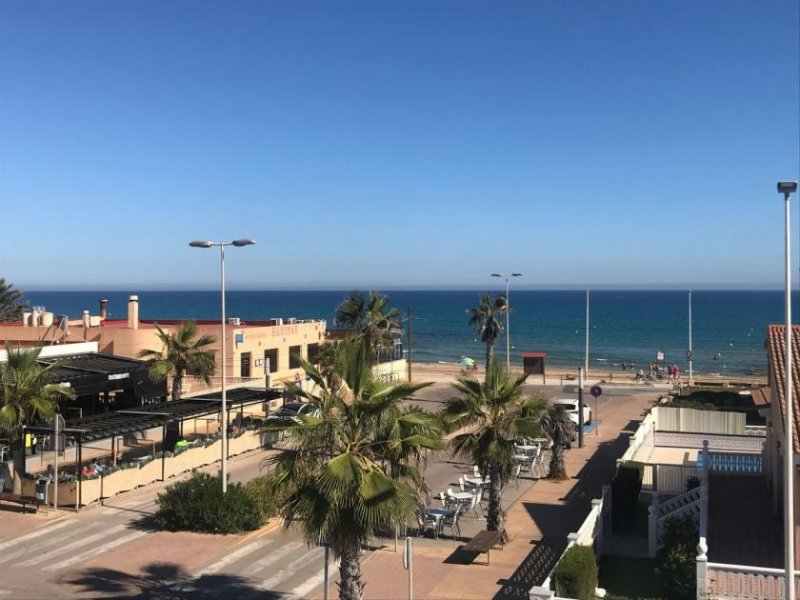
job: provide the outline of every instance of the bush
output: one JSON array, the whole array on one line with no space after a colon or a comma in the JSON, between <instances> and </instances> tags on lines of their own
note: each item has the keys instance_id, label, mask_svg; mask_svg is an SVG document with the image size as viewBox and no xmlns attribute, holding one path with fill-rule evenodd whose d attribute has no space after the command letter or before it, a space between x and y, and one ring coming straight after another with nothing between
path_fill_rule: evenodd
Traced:
<instances>
[{"instance_id":1,"label":"bush","mask_svg":"<svg viewBox=\"0 0 800 600\"><path fill-rule=\"evenodd\" d=\"M656 576L665 597L676 600L694 600L696 596L696 548L699 537L697 526L690 514L672 518L664 522L663 538L665 544L659 554L659 564L656 570Z\"/></svg>"},{"instance_id":2,"label":"bush","mask_svg":"<svg viewBox=\"0 0 800 600\"><path fill-rule=\"evenodd\" d=\"M616 475L612 482L612 511L613 527L619 528L626 518L634 514L634 507L637 501L641 490L644 466L642 463L628 461L619 465Z\"/></svg>"},{"instance_id":3,"label":"bush","mask_svg":"<svg viewBox=\"0 0 800 600\"><path fill-rule=\"evenodd\" d=\"M285 487L274 489L271 485L268 476L262 476L249 481L246 485L246 490L260 511L264 520L277 516L285 503L288 494Z\"/></svg>"},{"instance_id":4,"label":"bush","mask_svg":"<svg viewBox=\"0 0 800 600\"><path fill-rule=\"evenodd\" d=\"M254 530L263 525L264 519L260 508L246 488L238 483L228 485L227 491L223 496L221 486L221 477L195 471L189 479L171 485L157 499L158 509L155 518L160 527L173 531L192 531L210 533L235 533Z\"/></svg>"},{"instance_id":5,"label":"bush","mask_svg":"<svg viewBox=\"0 0 800 600\"><path fill-rule=\"evenodd\" d=\"M595 596L595 592L598 581L598 570L595 555L592 547L575 544L565 553L558 565L554 574L555 592L557 596L582 600L592 600Z\"/></svg>"}]
</instances>

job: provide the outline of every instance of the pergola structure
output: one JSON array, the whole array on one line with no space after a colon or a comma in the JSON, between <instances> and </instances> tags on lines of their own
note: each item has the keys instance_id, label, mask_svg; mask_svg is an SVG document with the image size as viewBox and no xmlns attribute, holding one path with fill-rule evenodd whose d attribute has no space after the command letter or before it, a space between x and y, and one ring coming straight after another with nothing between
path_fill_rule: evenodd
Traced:
<instances>
[{"instance_id":1,"label":"pergola structure","mask_svg":"<svg viewBox=\"0 0 800 600\"><path fill-rule=\"evenodd\" d=\"M115 441L118 436L143 432L158 427L162 427L162 481L164 477L164 441L167 436L167 426L171 423L177 423L181 429L184 420L220 413L222 400L220 393L216 392L179 400L150 404L134 409L113 411L80 418L66 420L64 428L60 432L67 436L74 437L77 444L76 465L78 486L77 503L80 507L82 477L81 470L83 444L101 440L111 439L113 455ZM263 403L282 398L284 394L283 389L267 389L239 388L227 391L227 403L229 407L238 407L243 410L245 406ZM41 436L54 434L51 425L33 425L25 428L26 432L34 433Z\"/></svg>"}]
</instances>

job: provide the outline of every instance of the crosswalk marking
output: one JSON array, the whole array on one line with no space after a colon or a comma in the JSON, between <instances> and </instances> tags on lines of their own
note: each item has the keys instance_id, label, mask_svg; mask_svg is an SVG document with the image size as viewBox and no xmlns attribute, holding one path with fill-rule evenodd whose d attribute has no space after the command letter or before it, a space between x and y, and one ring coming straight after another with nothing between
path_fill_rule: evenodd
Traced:
<instances>
[{"instance_id":1,"label":"crosswalk marking","mask_svg":"<svg viewBox=\"0 0 800 600\"><path fill-rule=\"evenodd\" d=\"M46 561L50 559L54 556L90 543L94 542L124 529L125 525L120 525L99 533L87 536L83 536L71 543L65 545L61 545L51 550L38 554L34 557L25 561L18 563L17 567L29 567Z\"/></svg>"},{"instance_id":2,"label":"crosswalk marking","mask_svg":"<svg viewBox=\"0 0 800 600\"><path fill-rule=\"evenodd\" d=\"M279 571L273 576L262 581L258 588L262 590L270 590L275 586L282 582L289 577L295 574L298 570L315 561L320 560L324 555L320 552L310 552L291 563L289 566Z\"/></svg>"},{"instance_id":3,"label":"crosswalk marking","mask_svg":"<svg viewBox=\"0 0 800 600\"><path fill-rule=\"evenodd\" d=\"M200 577L218 572L223 568L229 565L243 557L256 551L273 542L275 540L267 539L262 539L251 543L228 554L220 560L205 568L196 574L196 577Z\"/></svg>"},{"instance_id":4,"label":"crosswalk marking","mask_svg":"<svg viewBox=\"0 0 800 600\"><path fill-rule=\"evenodd\" d=\"M324 583L324 566L318 573L308 579L303 583L286 593L297 598L306 598L315 589ZM338 561L334 561L329 566L329 576L332 580L334 572L338 567Z\"/></svg>"},{"instance_id":5,"label":"crosswalk marking","mask_svg":"<svg viewBox=\"0 0 800 600\"><path fill-rule=\"evenodd\" d=\"M76 555L68 559L42 568L45 571L57 571L71 566L105 552L118 546L122 545L146 535L147 531L137 531L133 533L87 551Z\"/></svg>"},{"instance_id":6,"label":"crosswalk marking","mask_svg":"<svg viewBox=\"0 0 800 600\"><path fill-rule=\"evenodd\" d=\"M80 531L66 530L68 531L58 531L41 539L35 539L27 543L20 544L17 548L12 547L6 551L0 553L0 564L7 563L17 558L39 553L45 548L64 543L66 541L74 540L81 535L85 535L88 532Z\"/></svg>"},{"instance_id":7,"label":"crosswalk marking","mask_svg":"<svg viewBox=\"0 0 800 600\"><path fill-rule=\"evenodd\" d=\"M18 537L0 544L0 551L17 544L33 539L78 522L76 519L67 519L50 526L46 526L26 535Z\"/></svg>"},{"instance_id":8,"label":"crosswalk marking","mask_svg":"<svg viewBox=\"0 0 800 600\"><path fill-rule=\"evenodd\" d=\"M301 547L305 545L305 544L297 542L290 542L270 553L265 557L258 560L242 571L242 575L246 577L256 575L259 571L283 558Z\"/></svg>"}]
</instances>

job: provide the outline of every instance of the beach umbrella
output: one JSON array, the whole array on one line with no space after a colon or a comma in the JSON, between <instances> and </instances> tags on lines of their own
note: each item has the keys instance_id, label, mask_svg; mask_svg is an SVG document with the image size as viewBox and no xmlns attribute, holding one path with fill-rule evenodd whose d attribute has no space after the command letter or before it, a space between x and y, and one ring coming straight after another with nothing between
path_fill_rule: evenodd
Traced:
<instances>
[{"instance_id":1,"label":"beach umbrella","mask_svg":"<svg viewBox=\"0 0 800 600\"><path fill-rule=\"evenodd\" d=\"M464 356L459 360L459 364L463 366L471 367L474 366L475 362L472 358Z\"/></svg>"}]
</instances>

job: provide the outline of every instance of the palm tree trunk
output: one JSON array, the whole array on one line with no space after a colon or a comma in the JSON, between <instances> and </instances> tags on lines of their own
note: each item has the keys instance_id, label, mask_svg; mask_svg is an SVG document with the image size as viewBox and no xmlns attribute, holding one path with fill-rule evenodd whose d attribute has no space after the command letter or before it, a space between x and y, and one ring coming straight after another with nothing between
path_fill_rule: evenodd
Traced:
<instances>
[{"instance_id":1,"label":"palm tree trunk","mask_svg":"<svg viewBox=\"0 0 800 600\"><path fill-rule=\"evenodd\" d=\"M491 531L500 531L503 529L501 500L502 488L501 474L498 465L492 463L489 467L489 477L490 481L489 492L489 500L487 520L487 529Z\"/></svg>"},{"instance_id":2,"label":"palm tree trunk","mask_svg":"<svg viewBox=\"0 0 800 600\"><path fill-rule=\"evenodd\" d=\"M172 400L180 400L182 397L182 392L183 374L182 370L177 370L173 378Z\"/></svg>"},{"instance_id":3,"label":"palm tree trunk","mask_svg":"<svg viewBox=\"0 0 800 600\"><path fill-rule=\"evenodd\" d=\"M562 443L553 442L552 451L549 468L549 474L548 476L550 479L563 480L567 479L564 458L564 447Z\"/></svg>"},{"instance_id":4,"label":"palm tree trunk","mask_svg":"<svg viewBox=\"0 0 800 600\"><path fill-rule=\"evenodd\" d=\"M357 543L341 549L340 555L341 557L340 567L339 600L361 600L363 591L362 577L360 561L360 548Z\"/></svg>"},{"instance_id":5,"label":"palm tree trunk","mask_svg":"<svg viewBox=\"0 0 800 600\"><path fill-rule=\"evenodd\" d=\"M493 349L494 343L487 342L486 346L485 369L485 378L489 379L488 378L492 356L493 356Z\"/></svg>"},{"instance_id":6,"label":"palm tree trunk","mask_svg":"<svg viewBox=\"0 0 800 600\"><path fill-rule=\"evenodd\" d=\"M11 443L12 462L13 468L10 474L12 479L12 493L17 494L21 494L21 477L26 471L26 459L24 441L22 437L18 435L13 435Z\"/></svg>"}]
</instances>

